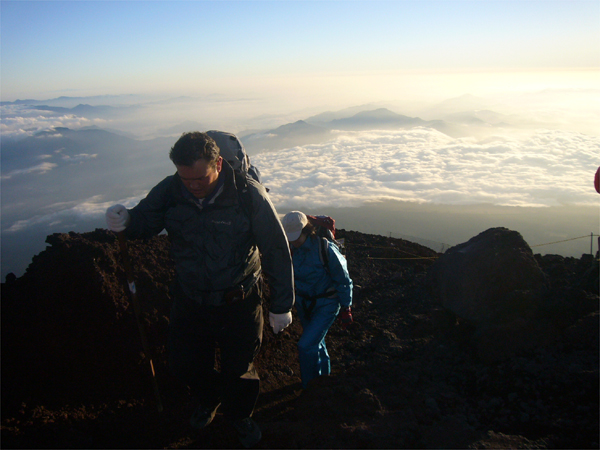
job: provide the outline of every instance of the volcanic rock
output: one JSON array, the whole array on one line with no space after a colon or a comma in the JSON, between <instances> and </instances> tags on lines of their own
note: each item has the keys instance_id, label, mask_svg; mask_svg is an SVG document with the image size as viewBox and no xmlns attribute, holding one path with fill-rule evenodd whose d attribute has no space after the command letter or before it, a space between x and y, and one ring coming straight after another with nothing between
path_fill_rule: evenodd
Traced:
<instances>
[{"instance_id":1,"label":"volcanic rock","mask_svg":"<svg viewBox=\"0 0 600 450\"><path fill-rule=\"evenodd\" d=\"M530 248L519 233L505 228L494 228L486 231L464 243L448 249L436 262L429 272L429 282L432 293L444 307L452 311L458 316L471 322L480 327L507 321L525 314L535 301L534 293L540 290L544 283L544 276L536 261Z\"/></svg>"},{"instance_id":2,"label":"volcanic rock","mask_svg":"<svg viewBox=\"0 0 600 450\"><path fill-rule=\"evenodd\" d=\"M495 295L495 301L481 317L498 317L496 340L510 341L507 351L494 347L503 356L490 365L476 342L493 341L494 334L478 335L477 327L430 296L426 281L443 275L431 266L440 255L428 248L403 240L338 229L337 237L345 239L349 270L356 287L353 309L355 323L346 330L335 322L325 339L332 361L332 375L313 380L305 391L301 388L296 344L302 331L294 310L294 323L276 336L267 325L256 365L261 377L261 393L253 416L264 432L259 448L598 448L599 437L598 378L598 295L588 281L592 260L534 255L533 265L530 251L512 231L493 231L491 239L473 244L486 259L463 266L472 279L457 284L468 297L472 288ZM138 296L142 304L142 325L150 345L150 355L144 354L115 234L104 230L48 236L48 248L35 257L24 275L2 285L2 448L234 448L240 445L220 412L200 434L191 432L188 419L195 406L187 389L171 376L166 365L170 286L174 271L166 235L128 243ZM518 323L523 320L537 337L546 326L560 331L550 340L538 340L534 346L517 345L530 337ZM496 267L494 259L515 265L511 242L519 244L516 259L521 271L508 289L501 274L511 277L509 269ZM148 359L152 358L164 409L159 414ZM503 305L524 304L528 307L500 314ZM488 283L503 284L489 287L473 278L473 273L487 276ZM445 276L436 291L445 293L450 283ZM486 275L485 267L495 271L497 279ZM269 303L266 297L263 307L266 314Z\"/></svg>"}]
</instances>

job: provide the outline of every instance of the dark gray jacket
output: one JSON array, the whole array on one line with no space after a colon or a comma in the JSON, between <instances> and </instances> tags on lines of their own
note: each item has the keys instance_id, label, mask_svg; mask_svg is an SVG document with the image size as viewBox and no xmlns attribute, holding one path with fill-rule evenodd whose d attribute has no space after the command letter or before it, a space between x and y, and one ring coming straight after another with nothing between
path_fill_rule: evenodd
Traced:
<instances>
[{"instance_id":1,"label":"dark gray jacket","mask_svg":"<svg viewBox=\"0 0 600 450\"><path fill-rule=\"evenodd\" d=\"M261 264L270 286L271 301L270 310L274 314L288 313L294 304L293 271L288 243L274 207L263 186L249 177L243 178L224 162L220 176L223 180L222 188L205 207L200 208L194 199L186 195L186 190L177 174L167 177L152 189L140 203L129 211L131 220L126 230L127 237L138 238L151 237L166 229L171 242L171 255L175 263L177 280L186 295L202 304L220 305L224 293L241 285L245 287L254 283L261 273Z\"/></svg>"}]
</instances>

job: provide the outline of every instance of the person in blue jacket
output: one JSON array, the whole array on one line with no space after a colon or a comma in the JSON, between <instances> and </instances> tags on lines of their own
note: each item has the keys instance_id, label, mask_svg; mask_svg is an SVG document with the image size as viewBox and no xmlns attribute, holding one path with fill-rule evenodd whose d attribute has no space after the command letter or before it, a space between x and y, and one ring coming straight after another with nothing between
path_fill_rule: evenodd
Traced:
<instances>
[{"instance_id":1,"label":"person in blue jacket","mask_svg":"<svg viewBox=\"0 0 600 450\"><path fill-rule=\"evenodd\" d=\"M305 390L310 381L321 375L329 375L331 371L330 359L325 342L325 336L339 314L344 329L353 321L351 312L353 283L348 272L346 260L335 244L322 237L317 236L315 228L309 221L306 215L299 211L292 211L284 216L282 224L291 247L296 297L296 308L303 328L303 332L298 344L302 386ZM322 262L320 240L325 240L328 262Z\"/></svg>"}]
</instances>

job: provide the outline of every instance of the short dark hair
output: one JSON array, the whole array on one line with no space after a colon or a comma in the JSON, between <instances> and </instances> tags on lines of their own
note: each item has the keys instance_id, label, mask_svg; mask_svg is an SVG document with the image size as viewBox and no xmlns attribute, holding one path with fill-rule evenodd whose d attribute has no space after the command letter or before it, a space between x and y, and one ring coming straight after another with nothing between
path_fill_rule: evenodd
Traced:
<instances>
[{"instance_id":1,"label":"short dark hair","mask_svg":"<svg viewBox=\"0 0 600 450\"><path fill-rule=\"evenodd\" d=\"M201 159L205 159L211 166L215 166L220 155L220 150L215 141L204 132L184 132L170 150L169 157L176 166L193 166L195 162Z\"/></svg>"}]
</instances>

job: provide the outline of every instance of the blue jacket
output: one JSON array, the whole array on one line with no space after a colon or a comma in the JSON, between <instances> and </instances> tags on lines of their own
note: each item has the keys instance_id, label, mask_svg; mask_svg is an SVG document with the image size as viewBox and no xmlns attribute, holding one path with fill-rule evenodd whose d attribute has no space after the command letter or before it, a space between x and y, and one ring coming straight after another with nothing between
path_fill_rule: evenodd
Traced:
<instances>
[{"instance_id":1,"label":"blue jacket","mask_svg":"<svg viewBox=\"0 0 600 450\"><path fill-rule=\"evenodd\" d=\"M342 307L352 306L352 293L353 283L348 272L346 260L335 244L328 241L329 271L325 269L320 258L318 237L308 237L301 247L293 249L292 256L296 294L305 297L313 297L324 293L332 288L336 290L339 298L339 302Z\"/></svg>"}]
</instances>

